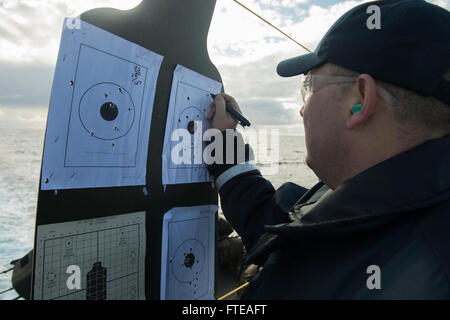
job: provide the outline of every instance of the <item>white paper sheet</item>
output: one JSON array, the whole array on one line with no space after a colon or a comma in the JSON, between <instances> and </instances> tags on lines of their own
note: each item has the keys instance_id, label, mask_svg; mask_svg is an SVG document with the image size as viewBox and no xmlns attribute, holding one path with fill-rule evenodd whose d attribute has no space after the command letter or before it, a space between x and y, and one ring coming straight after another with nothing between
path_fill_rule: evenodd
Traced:
<instances>
[{"instance_id":1,"label":"white paper sheet","mask_svg":"<svg viewBox=\"0 0 450 320\"><path fill-rule=\"evenodd\" d=\"M48 190L145 185L149 134L157 79L163 58L157 54L87 23L82 21L80 30L68 28L67 18L64 26L53 86L49 110L42 168L42 190Z\"/></svg>"},{"instance_id":2,"label":"white paper sheet","mask_svg":"<svg viewBox=\"0 0 450 320\"><path fill-rule=\"evenodd\" d=\"M205 119L210 112L210 105L213 100L210 95L220 93L222 87L221 83L206 77L179 65L175 68L169 105L162 159L162 184L164 185L207 182L212 181L202 155L206 145L203 141L203 135L206 130L210 128L210 122ZM188 161L180 163L174 161L172 153L175 148L183 143L182 137L175 141L172 141L172 135L176 129L187 129L190 133L190 141L183 147L183 151L177 152L176 156L189 154ZM196 151L195 146L199 146ZM200 156L196 157L196 152Z\"/></svg>"},{"instance_id":3,"label":"white paper sheet","mask_svg":"<svg viewBox=\"0 0 450 320\"><path fill-rule=\"evenodd\" d=\"M145 300L145 253L146 247L145 212L139 212L103 218L72 222L38 226L37 230L36 257L34 276L34 300L85 300L90 296L100 295L94 291L100 287L107 290L104 293L107 300ZM74 265L80 267L81 273L81 289L68 290L67 279L71 276L67 272L67 268ZM97 288L90 286L88 280L96 266L100 266L106 275L104 286L97 284Z\"/></svg>"},{"instance_id":4,"label":"white paper sheet","mask_svg":"<svg viewBox=\"0 0 450 320\"><path fill-rule=\"evenodd\" d=\"M161 300L210 300L214 299L214 276L215 230L215 217L218 207L213 205L202 206L179 208L173 208L164 215L162 242L161 271Z\"/></svg>"}]
</instances>

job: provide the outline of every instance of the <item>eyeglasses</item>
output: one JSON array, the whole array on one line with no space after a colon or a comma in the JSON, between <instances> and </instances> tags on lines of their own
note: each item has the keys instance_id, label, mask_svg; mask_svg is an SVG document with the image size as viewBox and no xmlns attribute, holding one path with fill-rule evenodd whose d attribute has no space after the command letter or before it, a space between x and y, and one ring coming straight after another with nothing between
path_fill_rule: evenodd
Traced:
<instances>
[{"instance_id":1,"label":"eyeglasses","mask_svg":"<svg viewBox=\"0 0 450 320\"><path fill-rule=\"evenodd\" d=\"M327 86L334 84L349 83L355 82L359 77L343 76L333 76L314 74L309 74L306 76L302 74L301 91L303 102L305 103L309 100L313 92L319 91ZM377 85L377 92L387 103L391 105L395 105L397 101L394 96L381 86Z\"/></svg>"}]
</instances>

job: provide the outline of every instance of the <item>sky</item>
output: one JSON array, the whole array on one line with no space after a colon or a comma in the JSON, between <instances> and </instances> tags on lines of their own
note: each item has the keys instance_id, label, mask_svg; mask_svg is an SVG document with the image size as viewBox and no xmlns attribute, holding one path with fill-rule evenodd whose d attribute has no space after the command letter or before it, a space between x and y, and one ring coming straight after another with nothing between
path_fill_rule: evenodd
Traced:
<instances>
[{"instance_id":1,"label":"sky","mask_svg":"<svg viewBox=\"0 0 450 320\"><path fill-rule=\"evenodd\" d=\"M282 60L306 53L304 49L279 33L231 0L217 0L215 10L208 37L208 51L211 59L221 74L226 92L234 96L239 103L247 118L254 124L261 127L266 126L280 128L282 134L303 134L302 120L299 114L300 104L299 78L281 78L276 73L276 66ZM0 127L30 128L45 129L50 95L64 17L75 17L88 10L99 7L109 7L125 10L135 7L141 0L5 0L0 2ZM315 49L322 37L335 20L354 6L367 1L353 0L340 1L330 0L241 0L241 2L311 50ZM450 9L450 0L436 0L431 2Z\"/></svg>"}]
</instances>

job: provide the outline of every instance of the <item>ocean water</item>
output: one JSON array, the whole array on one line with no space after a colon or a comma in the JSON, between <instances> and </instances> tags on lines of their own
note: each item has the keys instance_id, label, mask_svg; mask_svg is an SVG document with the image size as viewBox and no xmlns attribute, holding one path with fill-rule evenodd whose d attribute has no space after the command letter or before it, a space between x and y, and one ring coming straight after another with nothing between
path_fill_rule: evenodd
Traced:
<instances>
[{"instance_id":1,"label":"ocean water","mask_svg":"<svg viewBox=\"0 0 450 320\"><path fill-rule=\"evenodd\" d=\"M44 129L10 129L0 128L0 272L10 268L10 261L22 257L33 248L36 209L39 179L44 139ZM274 175L265 177L277 188L285 182L293 182L308 188L312 187L317 182L317 178L304 162L306 152L303 137L297 136L280 136L280 151L278 172ZM0 275L0 292L11 287L11 273ZM17 293L13 291L0 295L0 300L8 300L16 297Z\"/></svg>"},{"instance_id":2,"label":"ocean water","mask_svg":"<svg viewBox=\"0 0 450 320\"><path fill-rule=\"evenodd\" d=\"M34 244L34 229L39 179L44 137L44 130L8 129L0 128L0 272L10 268L9 263L13 260L22 257L32 249ZM0 275L0 291L6 290L12 286L10 281L11 273ZM18 295L14 292L9 292L0 296L0 299L12 299Z\"/></svg>"}]
</instances>

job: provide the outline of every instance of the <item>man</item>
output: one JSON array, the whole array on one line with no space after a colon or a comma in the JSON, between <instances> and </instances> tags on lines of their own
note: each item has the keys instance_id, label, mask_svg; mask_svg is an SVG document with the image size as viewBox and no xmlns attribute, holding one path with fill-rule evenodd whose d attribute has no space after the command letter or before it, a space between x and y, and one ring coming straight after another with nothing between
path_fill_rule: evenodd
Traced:
<instances>
[{"instance_id":1,"label":"man","mask_svg":"<svg viewBox=\"0 0 450 320\"><path fill-rule=\"evenodd\" d=\"M448 11L420 0L401 0L365 3L349 11L335 23L324 37L315 52L282 62L277 69L281 76L307 75L303 82L304 105L300 113L304 122L308 164L322 181L305 194L289 185L277 191L249 162L231 165L214 164L209 167L220 193L224 214L242 238L249 253L247 262L264 266L262 272L250 284L243 295L242 299L450 299L450 126L450 15ZM230 95L217 95L210 116L213 127L223 131L236 128L236 123L225 112L225 101L240 111L238 104ZM372 5L378 6L381 14L380 29L370 29L366 23L369 16L366 9ZM291 201L296 192L296 202Z\"/></svg>"}]
</instances>

